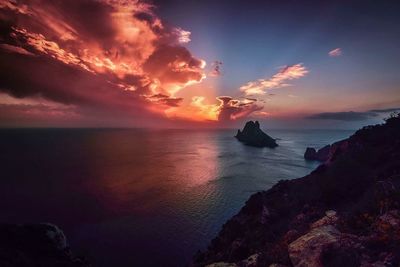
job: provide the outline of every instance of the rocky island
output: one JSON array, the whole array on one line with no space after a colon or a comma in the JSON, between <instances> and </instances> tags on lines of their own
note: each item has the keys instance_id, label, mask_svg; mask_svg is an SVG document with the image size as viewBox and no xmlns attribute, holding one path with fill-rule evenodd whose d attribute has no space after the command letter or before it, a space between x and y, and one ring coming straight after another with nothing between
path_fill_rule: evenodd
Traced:
<instances>
[{"instance_id":1,"label":"rocky island","mask_svg":"<svg viewBox=\"0 0 400 267\"><path fill-rule=\"evenodd\" d=\"M228 266L232 267L245 266L319 266L399 266L400 262L400 117L397 115L386 120L385 124L365 127L337 145L335 149L330 148L327 159L314 171L303 178L281 181L267 191L257 193L251 196L239 213L225 223L219 234L211 243L206 251L200 252L194 257L192 266Z\"/></svg>"},{"instance_id":2,"label":"rocky island","mask_svg":"<svg viewBox=\"0 0 400 267\"><path fill-rule=\"evenodd\" d=\"M278 146L278 145L275 140L265 133L260 129L260 125L258 121L252 122L254 121L248 121L242 131L239 129L235 137L241 142L242 142L247 145L257 147L266 147L273 148Z\"/></svg>"}]
</instances>

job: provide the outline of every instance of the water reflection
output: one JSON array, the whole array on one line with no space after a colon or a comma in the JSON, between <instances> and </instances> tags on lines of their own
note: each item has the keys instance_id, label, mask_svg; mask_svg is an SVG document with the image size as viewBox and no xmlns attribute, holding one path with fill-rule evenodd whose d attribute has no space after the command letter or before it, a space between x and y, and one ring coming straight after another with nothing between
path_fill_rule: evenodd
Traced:
<instances>
[{"instance_id":1,"label":"water reflection","mask_svg":"<svg viewBox=\"0 0 400 267\"><path fill-rule=\"evenodd\" d=\"M52 222L64 229L74 250L88 255L96 266L182 266L190 259L195 251L205 247L218 231L224 222L239 210L250 195L259 190L267 189L279 180L295 178L309 173L317 164L304 161L302 154L306 146L318 147L347 136L350 132L315 132L271 131L271 135L280 137L280 146L275 149L261 149L244 146L232 137L233 131L131 130L62 129L58 130L38 129L0 131L0 161L2 172L0 192L2 199L0 203L0 222Z\"/></svg>"},{"instance_id":2,"label":"water reflection","mask_svg":"<svg viewBox=\"0 0 400 267\"><path fill-rule=\"evenodd\" d=\"M92 176L97 178L88 181L86 186L89 193L98 200L101 206L111 211L123 213L136 212L152 212L157 207L170 203L181 204L180 193L194 187L204 184L216 178L219 167L218 148L211 132L191 133L191 138L187 138L187 133L183 131L142 131L138 132L126 131L113 132L109 131L94 135L89 141L89 148L93 159L90 161ZM167 141L160 137L168 135Z\"/></svg>"}]
</instances>

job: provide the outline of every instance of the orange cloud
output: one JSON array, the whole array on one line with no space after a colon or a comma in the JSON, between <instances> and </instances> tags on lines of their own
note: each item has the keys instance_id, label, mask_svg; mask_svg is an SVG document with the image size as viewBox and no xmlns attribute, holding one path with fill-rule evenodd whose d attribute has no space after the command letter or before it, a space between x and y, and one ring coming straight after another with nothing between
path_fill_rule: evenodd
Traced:
<instances>
[{"instance_id":1,"label":"orange cloud","mask_svg":"<svg viewBox=\"0 0 400 267\"><path fill-rule=\"evenodd\" d=\"M205 97L201 96L194 96L189 106L185 107L172 108L168 112L169 117L180 118L192 118L196 120L203 121L211 121L226 122L235 120L243 118L248 116L254 112L262 110L263 106L258 104L257 99L242 99L244 100L235 99L229 96L220 96L215 99L219 102L210 104L206 103Z\"/></svg>"},{"instance_id":2,"label":"orange cloud","mask_svg":"<svg viewBox=\"0 0 400 267\"><path fill-rule=\"evenodd\" d=\"M154 113L158 116L170 109L181 105L183 98L175 97L176 93L188 86L202 81L205 77L205 61L193 56L182 44L190 42L190 32L178 27L167 26L153 11L154 5L138 0L91 0L69 1L50 1L34 0L27 2L18 2L14 0L0 0L0 19L8 28L0 33L0 55L3 61L0 65L7 66L7 71L0 72L0 90L17 97L28 97L40 95L55 102L79 105L86 110L109 110L113 108L126 111L126 116L137 115L138 111Z\"/></svg>"},{"instance_id":3,"label":"orange cloud","mask_svg":"<svg viewBox=\"0 0 400 267\"><path fill-rule=\"evenodd\" d=\"M286 82L291 80L298 79L304 76L309 72L307 68L301 63L293 65L285 66L278 71L278 73L274 74L271 78L267 79L260 79L256 81L252 81L240 87L240 91L244 92L246 96L247 95L258 95L265 94L267 89L282 88L291 85Z\"/></svg>"}]
</instances>

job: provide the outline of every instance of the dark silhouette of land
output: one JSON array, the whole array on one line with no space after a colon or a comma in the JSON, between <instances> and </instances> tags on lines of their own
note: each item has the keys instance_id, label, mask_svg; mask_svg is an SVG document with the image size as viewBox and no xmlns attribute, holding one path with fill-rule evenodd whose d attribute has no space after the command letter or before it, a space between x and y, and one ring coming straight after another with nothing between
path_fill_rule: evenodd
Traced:
<instances>
[{"instance_id":1,"label":"dark silhouette of land","mask_svg":"<svg viewBox=\"0 0 400 267\"><path fill-rule=\"evenodd\" d=\"M329 151L329 157L314 171L305 177L292 180L282 180L269 190L252 195L238 214L225 223L219 234L211 243L206 251L199 253L194 257L193 266L204 266L215 262L229 263L234 266L290 266L399 266L400 262L400 117L397 115L386 120L385 124L365 127Z\"/></svg>"},{"instance_id":2,"label":"dark silhouette of land","mask_svg":"<svg viewBox=\"0 0 400 267\"><path fill-rule=\"evenodd\" d=\"M235 137L241 142L242 142L247 145L257 147L268 147L273 148L278 146L278 145L275 140L265 133L260 129L260 125L258 121L252 122L254 121L248 121L242 131L239 129Z\"/></svg>"}]
</instances>

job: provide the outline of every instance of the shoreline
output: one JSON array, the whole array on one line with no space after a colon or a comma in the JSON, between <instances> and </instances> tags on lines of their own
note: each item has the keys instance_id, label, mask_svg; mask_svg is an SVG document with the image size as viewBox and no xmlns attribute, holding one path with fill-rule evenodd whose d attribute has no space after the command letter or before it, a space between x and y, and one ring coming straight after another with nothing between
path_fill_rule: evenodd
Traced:
<instances>
[{"instance_id":1,"label":"shoreline","mask_svg":"<svg viewBox=\"0 0 400 267\"><path fill-rule=\"evenodd\" d=\"M335 152L328 161L322 164L307 176L291 180L283 180L268 190L252 195L238 214L225 223L217 237L212 240L207 250L196 254L191 266L326 266L368 266L379 264L386 266L397 266L400 262L400 152L400 117L394 117L387 120L385 124L365 127L359 130L347 139L348 144Z\"/></svg>"}]
</instances>

